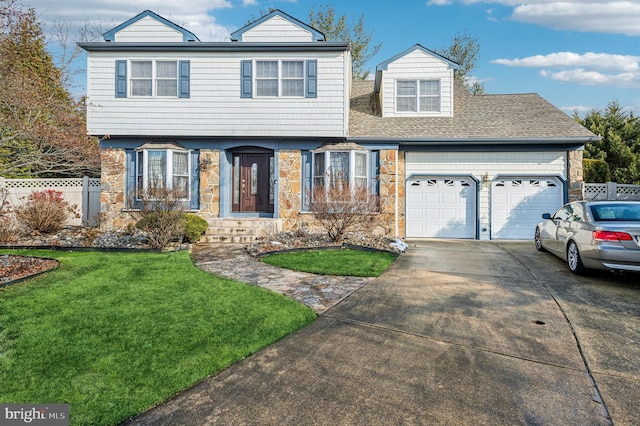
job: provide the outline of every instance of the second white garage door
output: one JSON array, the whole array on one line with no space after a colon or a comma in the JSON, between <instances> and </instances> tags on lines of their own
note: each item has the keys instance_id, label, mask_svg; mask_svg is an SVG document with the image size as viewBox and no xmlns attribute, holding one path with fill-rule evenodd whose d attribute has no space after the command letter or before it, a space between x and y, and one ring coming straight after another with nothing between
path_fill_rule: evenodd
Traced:
<instances>
[{"instance_id":1,"label":"second white garage door","mask_svg":"<svg viewBox=\"0 0 640 426\"><path fill-rule=\"evenodd\" d=\"M497 179L492 183L491 204L491 239L532 239L534 234L536 224L542 220L541 215L546 212L553 213L563 204L564 194L562 182L556 178L519 178L515 179Z\"/></svg>"},{"instance_id":2,"label":"second white garage door","mask_svg":"<svg viewBox=\"0 0 640 426\"><path fill-rule=\"evenodd\" d=\"M431 237L446 238L476 238L476 181L467 177L428 177L422 178L412 177L407 183L406 190L407 208L406 217L406 235L410 238L427 238Z\"/></svg>"}]
</instances>

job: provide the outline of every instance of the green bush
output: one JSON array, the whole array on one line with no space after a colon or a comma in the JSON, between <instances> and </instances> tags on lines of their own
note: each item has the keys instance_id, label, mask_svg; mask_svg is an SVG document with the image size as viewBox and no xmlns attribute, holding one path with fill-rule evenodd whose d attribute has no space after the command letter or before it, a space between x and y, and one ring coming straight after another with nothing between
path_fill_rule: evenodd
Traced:
<instances>
[{"instance_id":1,"label":"green bush","mask_svg":"<svg viewBox=\"0 0 640 426\"><path fill-rule=\"evenodd\" d=\"M181 221L186 242L196 243L204 233L208 227L207 221L200 217L194 214L188 213L183 215Z\"/></svg>"},{"instance_id":2,"label":"green bush","mask_svg":"<svg viewBox=\"0 0 640 426\"><path fill-rule=\"evenodd\" d=\"M587 183L603 183L611 181L611 174L609 166L604 160L594 159L589 159L585 158L583 161L583 169L584 181Z\"/></svg>"}]
</instances>

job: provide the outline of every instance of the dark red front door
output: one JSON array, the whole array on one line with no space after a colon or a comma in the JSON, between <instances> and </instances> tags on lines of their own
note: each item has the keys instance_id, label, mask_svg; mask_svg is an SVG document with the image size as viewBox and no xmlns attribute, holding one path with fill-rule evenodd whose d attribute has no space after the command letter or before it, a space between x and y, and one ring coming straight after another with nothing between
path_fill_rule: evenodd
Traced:
<instances>
[{"instance_id":1,"label":"dark red front door","mask_svg":"<svg viewBox=\"0 0 640 426\"><path fill-rule=\"evenodd\" d=\"M234 154L234 167L233 210L237 212L268 212L273 211L270 202L270 154L262 154L243 153L239 154Z\"/></svg>"}]
</instances>

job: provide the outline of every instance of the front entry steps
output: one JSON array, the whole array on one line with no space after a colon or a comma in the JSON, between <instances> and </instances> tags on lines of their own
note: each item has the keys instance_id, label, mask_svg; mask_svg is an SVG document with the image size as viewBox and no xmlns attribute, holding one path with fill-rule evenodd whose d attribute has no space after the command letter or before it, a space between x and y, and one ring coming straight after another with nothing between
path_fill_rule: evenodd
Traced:
<instances>
[{"instance_id":1,"label":"front entry steps","mask_svg":"<svg viewBox=\"0 0 640 426\"><path fill-rule=\"evenodd\" d=\"M260 237L278 233L282 230L282 223L280 219L264 218L222 218L209 220L209 226L204 235L200 240L201 243L242 243L249 244L255 241Z\"/></svg>"}]
</instances>

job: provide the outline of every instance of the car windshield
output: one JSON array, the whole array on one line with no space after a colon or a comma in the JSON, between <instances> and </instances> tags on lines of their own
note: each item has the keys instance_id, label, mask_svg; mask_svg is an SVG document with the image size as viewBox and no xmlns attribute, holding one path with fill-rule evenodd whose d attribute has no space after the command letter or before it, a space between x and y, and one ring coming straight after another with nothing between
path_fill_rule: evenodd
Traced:
<instances>
[{"instance_id":1,"label":"car windshield","mask_svg":"<svg viewBox=\"0 0 640 426\"><path fill-rule=\"evenodd\" d=\"M595 221L636 221L640 220L640 204L618 203L612 203L610 204L603 204L591 205L590 208Z\"/></svg>"}]
</instances>

